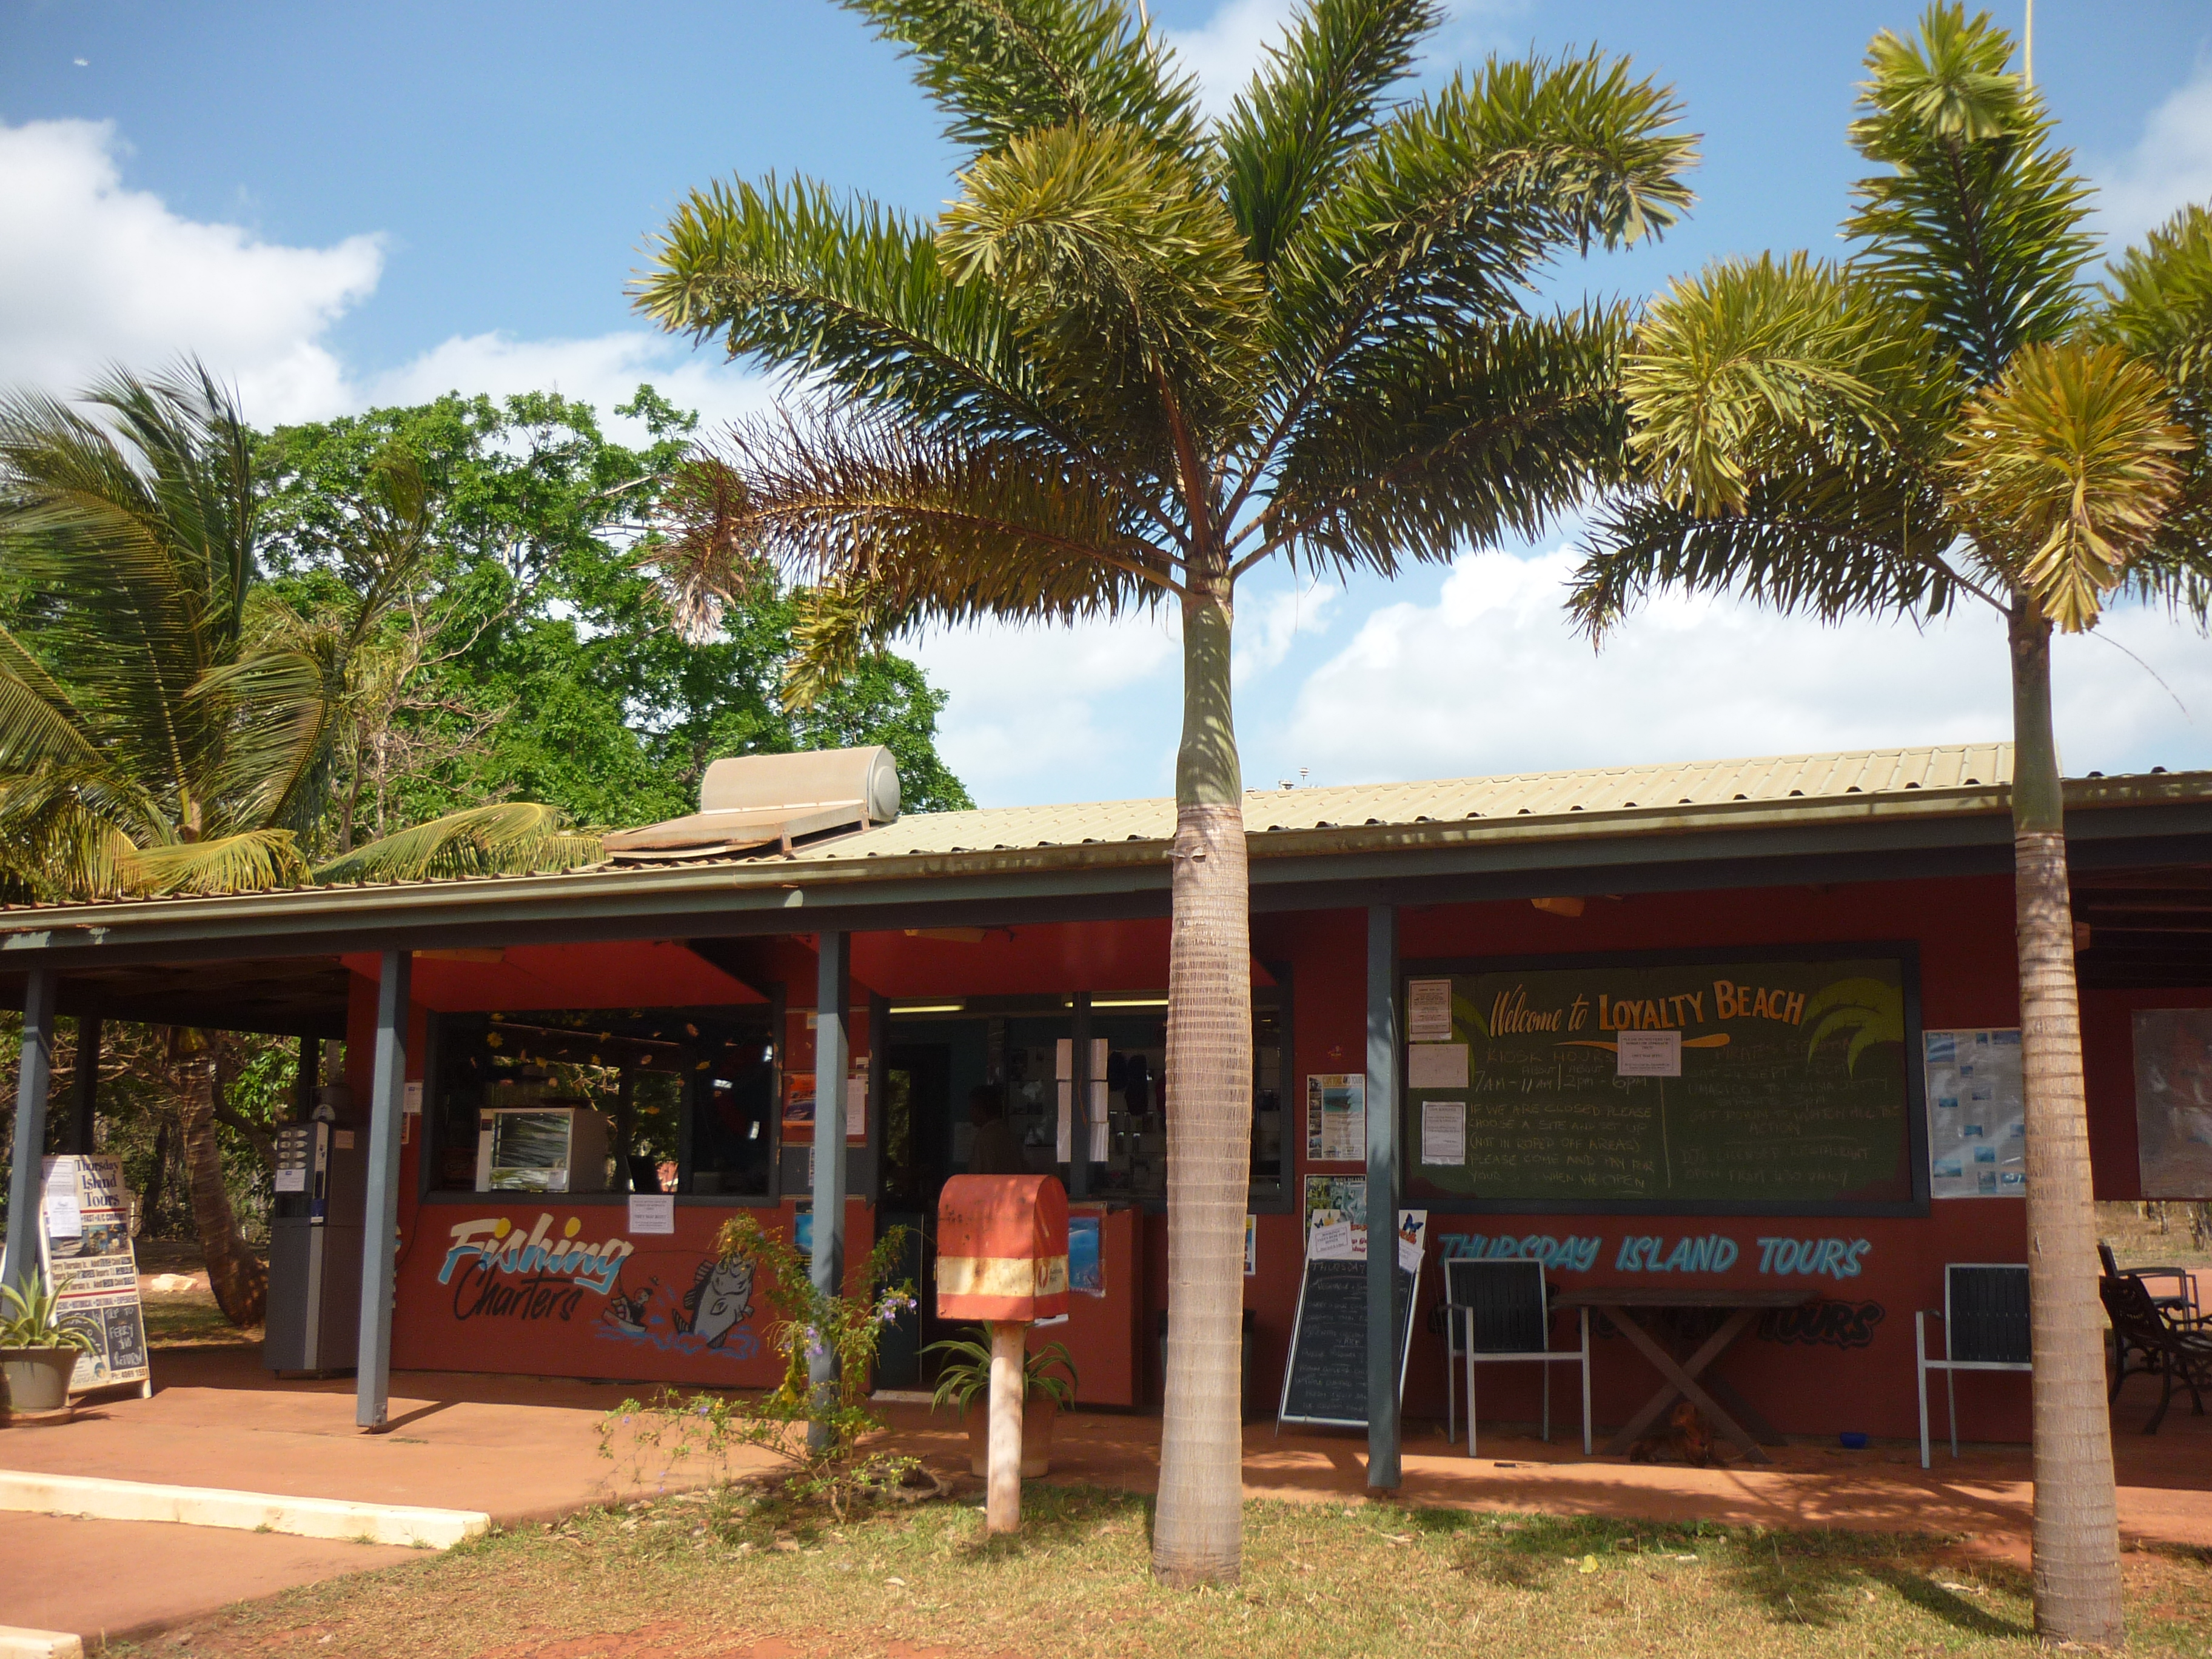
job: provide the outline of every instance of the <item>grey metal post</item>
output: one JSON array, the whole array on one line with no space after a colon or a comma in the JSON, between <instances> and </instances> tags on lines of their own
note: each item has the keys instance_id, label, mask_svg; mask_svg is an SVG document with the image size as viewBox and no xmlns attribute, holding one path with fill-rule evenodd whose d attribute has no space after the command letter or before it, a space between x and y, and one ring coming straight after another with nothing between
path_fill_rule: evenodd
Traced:
<instances>
[{"instance_id":1,"label":"grey metal post","mask_svg":"<svg viewBox=\"0 0 2212 1659\"><path fill-rule=\"evenodd\" d=\"M317 1090L320 1084L321 1061L321 1041L318 1036L304 1036L299 1039L293 1106L293 1118L295 1122L307 1123L312 1119Z\"/></svg>"},{"instance_id":2,"label":"grey metal post","mask_svg":"<svg viewBox=\"0 0 2212 1659\"><path fill-rule=\"evenodd\" d=\"M1091 999L1088 993L1079 993L1073 998L1071 1088L1073 1098L1069 1173L1070 1196L1079 1200L1087 1197L1090 1173L1089 1148L1091 1140L1090 1049L1091 1036Z\"/></svg>"},{"instance_id":3,"label":"grey metal post","mask_svg":"<svg viewBox=\"0 0 2212 1659\"><path fill-rule=\"evenodd\" d=\"M7 1283L25 1293L40 1282L40 1227L47 1106L52 1078L52 1051L57 983L52 969L33 969L27 976L7 1230Z\"/></svg>"},{"instance_id":4,"label":"grey metal post","mask_svg":"<svg viewBox=\"0 0 2212 1659\"><path fill-rule=\"evenodd\" d=\"M845 1084L849 1065L849 934L825 932L818 936L817 961L811 1280L817 1292L839 1295L843 1288L846 1206ZM810 1363L810 1379L819 1401L836 1383L839 1376L836 1354L824 1345ZM809 1426L810 1446L823 1449L831 1438L828 1424L817 1421Z\"/></svg>"},{"instance_id":5,"label":"grey metal post","mask_svg":"<svg viewBox=\"0 0 2212 1659\"><path fill-rule=\"evenodd\" d=\"M79 1156L92 1156L97 1152L96 1119L99 1071L103 1035L101 1017L89 1014L78 1016L76 1051L72 1084L72 1149Z\"/></svg>"},{"instance_id":6,"label":"grey metal post","mask_svg":"<svg viewBox=\"0 0 2212 1659\"><path fill-rule=\"evenodd\" d=\"M382 1430L387 1417L401 1127L406 1073L411 953L388 950L382 954L370 1094L370 1121L357 1367L356 1423L363 1430Z\"/></svg>"},{"instance_id":7,"label":"grey metal post","mask_svg":"<svg viewBox=\"0 0 2212 1659\"><path fill-rule=\"evenodd\" d=\"M1395 1016L1397 917L1394 906L1378 905L1368 909L1366 1059L1368 1305L1367 1334L1369 1457L1367 1484L1370 1489L1395 1489L1401 1482L1399 1380L1395 1297L1397 1267L1395 1219L1397 1170L1397 1023Z\"/></svg>"}]
</instances>

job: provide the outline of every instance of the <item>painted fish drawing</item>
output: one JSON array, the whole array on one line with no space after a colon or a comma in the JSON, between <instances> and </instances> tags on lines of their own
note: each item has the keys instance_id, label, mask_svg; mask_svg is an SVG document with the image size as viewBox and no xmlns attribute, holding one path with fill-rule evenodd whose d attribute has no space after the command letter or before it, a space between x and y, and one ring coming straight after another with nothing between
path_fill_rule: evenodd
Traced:
<instances>
[{"instance_id":1,"label":"painted fish drawing","mask_svg":"<svg viewBox=\"0 0 2212 1659\"><path fill-rule=\"evenodd\" d=\"M682 1300L688 1332L704 1339L708 1346L720 1349L731 1331L749 1317L753 1310L750 1300L754 1268L750 1260L735 1256L700 1262L693 1284Z\"/></svg>"}]
</instances>

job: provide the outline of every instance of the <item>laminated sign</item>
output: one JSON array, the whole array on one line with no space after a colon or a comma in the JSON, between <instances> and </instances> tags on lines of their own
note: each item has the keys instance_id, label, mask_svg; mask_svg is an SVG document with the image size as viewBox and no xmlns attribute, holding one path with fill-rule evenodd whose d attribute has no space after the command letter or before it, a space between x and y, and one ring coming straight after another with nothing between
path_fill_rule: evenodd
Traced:
<instances>
[{"instance_id":1,"label":"laminated sign","mask_svg":"<svg viewBox=\"0 0 2212 1659\"><path fill-rule=\"evenodd\" d=\"M43 1159L40 1246L48 1278L58 1297L58 1319L88 1337L93 1351L80 1354L70 1386L73 1393L149 1380L147 1343L129 1221L130 1196L123 1183L119 1160L112 1157L57 1156Z\"/></svg>"}]
</instances>

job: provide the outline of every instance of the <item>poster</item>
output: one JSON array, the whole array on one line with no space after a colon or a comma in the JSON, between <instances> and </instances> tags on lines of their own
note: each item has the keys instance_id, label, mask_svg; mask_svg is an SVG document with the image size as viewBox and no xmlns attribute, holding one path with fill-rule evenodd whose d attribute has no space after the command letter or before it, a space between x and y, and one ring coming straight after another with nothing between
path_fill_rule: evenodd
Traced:
<instances>
[{"instance_id":1,"label":"poster","mask_svg":"<svg viewBox=\"0 0 2212 1659\"><path fill-rule=\"evenodd\" d=\"M1309 1257L1364 1259L1365 1251L1367 1182L1364 1176L1307 1176L1304 1183L1304 1216Z\"/></svg>"},{"instance_id":2,"label":"poster","mask_svg":"<svg viewBox=\"0 0 2212 1659\"><path fill-rule=\"evenodd\" d=\"M48 1278L58 1298L58 1317L91 1339L94 1351L79 1356L70 1387L75 1392L147 1381L149 1376L146 1336L129 1224L130 1199L117 1158L62 1156L44 1158L41 1242Z\"/></svg>"},{"instance_id":3,"label":"poster","mask_svg":"<svg viewBox=\"0 0 2212 1659\"><path fill-rule=\"evenodd\" d=\"M2212 1200L2212 1009L2140 1010L2134 1014L2134 1052L2141 1191L2145 1200Z\"/></svg>"},{"instance_id":4,"label":"poster","mask_svg":"<svg viewBox=\"0 0 2212 1659\"><path fill-rule=\"evenodd\" d=\"M1449 978L1410 980L1407 986L1407 1041L1413 1042L1450 1042L1453 1036L1452 982Z\"/></svg>"},{"instance_id":5,"label":"poster","mask_svg":"<svg viewBox=\"0 0 2212 1659\"><path fill-rule=\"evenodd\" d=\"M1429 1100L1420 1103L1420 1161L1425 1164L1438 1164L1456 1167L1466 1163L1467 1105L1463 1100Z\"/></svg>"},{"instance_id":6,"label":"poster","mask_svg":"<svg viewBox=\"0 0 2212 1659\"><path fill-rule=\"evenodd\" d=\"M1364 1162L1366 1156L1366 1122L1364 1074L1310 1074L1307 1079L1307 1158L1312 1161Z\"/></svg>"},{"instance_id":7,"label":"poster","mask_svg":"<svg viewBox=\"0 0 2212 1659\"><path fill-rule=\"evenodd\" d=\"M1068 1257L1069 1288L1073 1293L1103 1297L1106 1294L1103 1260L1103 1220L1097 1213L1071 1213L1068 1223Z\"/></svg>"},{"instance_id":8,"label":"poster","mask_svg":"<svg viewBox=\"0 0 2212 1659\"><path fill-rule=\"evenodd\" d=\"M2025 1197L2026 1151L2020 1034L2015 1028L1971 1028L1924 1032L1931 1198Z\"/></svg>"},{"instance_id":9,"label":"poster","mask_svg":"<svg viewBox=\"0 0 2212 1659\"><path fill-rule=\"evenodd\" d=\"M1256 1277L1257 1268L1256 1230L1256 1215L1248 1213L1245 1224L1244 1243L1244 1273L1246 1277Z\"/></svg>"}]
</instances>

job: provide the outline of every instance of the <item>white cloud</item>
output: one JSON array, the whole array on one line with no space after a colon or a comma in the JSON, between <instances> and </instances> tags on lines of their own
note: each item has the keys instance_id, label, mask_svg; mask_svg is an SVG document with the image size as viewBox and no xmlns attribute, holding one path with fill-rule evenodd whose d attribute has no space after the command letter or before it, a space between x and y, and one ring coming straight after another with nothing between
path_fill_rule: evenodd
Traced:
<instances>
[{"instance_id":1,"label":"white cloud","mask_svg":"<svg viewBox=\"0 0 2212 1659\"><path fill-rule=\"evenodd\" d=\"M2099 204L2099 217L2115 252L2158 226L2184 204L2212 203L2212 66L2205 66L2152 111L2145 123L2143 136L2132 152L2106 169Z\"/></svg>"},{"instance_id":2,"label":"white cloud","mask_svg":"<svg viewBox=\"0 0 2212 1659\"><path fill-rule=\"evenodd\" d=\"M989 624L937 632L903 649L950 697L939 723L938 750L980 803L994 805L1098 799L1170 790L1176 731L1170 699L1164 720L1158 681L1178 683L1179 629L1170 613L1134 617L1060 627Z\"/></svg>"},{"instance_id":3,"label":"white cloud","mask_svg":"<svg viewBox=\"0 0 2212 1659\"><path fill-rule=\"evenodd\" d=\"M1926 631L1880 623L1829 628L1735 604L1667 597L1634 616L1601 653L1571 635L1560 605L1573 555L1565 550L1523 560L1491 552L1462 560L1431 605L1395 603L1372 611L1354 639L1306 680L1281 746L1322 781L1352 782L2006 738L2011 727L2003 630L1977 605ZM2153 613L2127 611L2110 617L2100 638L2060 641L2054 669L2059 738L2069 771L2212 763L2212 655L2200 638ZM2113 641L2148 660L2189 708L2189 714Z\"/></svg>"},{"instance_id":4,"label":"white cloud","mask_svg":"<svg viewBox=\"0 0 2212 1659\"><path fill-rule=\"evenodd\" d=\"M0 128L0 373L10 383L71 392L115 361L144 368L193 351L236 385L255 418L266 422L328 414L346 399L344 371L322 339L331 325L376 288L384 258L380 237L356 234L324 249L265 243L240 226L193 222L172 212L156 195L124 187L118 161L121 148L112 124L68 120Z\"/></svg>"},{"instance_id":5,"label":"white cloud","mask_svg":"<svg viewBox=\"0 0 2212 1659\"><path fill-rule=\"evenodd\" d=\"M1342 597L1345 590L1339 585L1316 580L1265 593L1250 587L1238 593L1232 661L1232 681L1241 690L1255 676L1280 665L1300 641L1316 638L1328 630L1329 611Z\"/></svg>"},{"instance_id":6,"label":"white cloud","mask_svg":"<svg viewBox=\"0 0 2212 1659\"><path fill-rule=\"evenodd\" d=\"M1263 63L1267 49L1279 41L1299 8L1298 0L1225 0L1206 23L1194 29L1164 31L1182 64L1200 78L1202 106L1210 117L1224 115ZM1519 9L1518 0L1451 0L1443 27L1426 43L1428 67L1447 66L1462 58L1502 44L1487 31L1473 27L1483 15Z\"/></svg>"}]
</instances>

